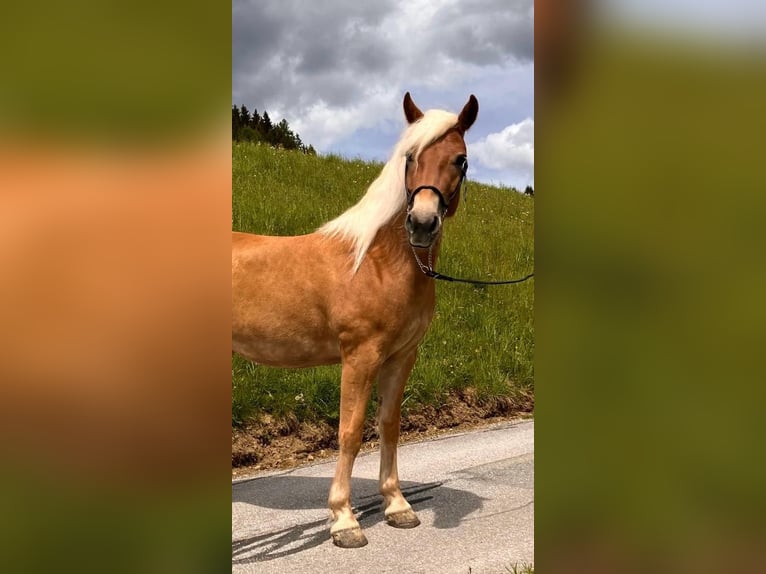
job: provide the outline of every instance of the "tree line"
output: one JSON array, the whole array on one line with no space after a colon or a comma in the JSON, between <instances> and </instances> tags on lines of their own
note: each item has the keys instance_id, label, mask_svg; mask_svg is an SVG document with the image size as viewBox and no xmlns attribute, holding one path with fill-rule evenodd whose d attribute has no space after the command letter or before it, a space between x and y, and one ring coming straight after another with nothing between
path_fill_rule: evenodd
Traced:
<instances>
[{"instance_id":1,"label":"tree line","mask_svg":"<svg viewBox=\"0 0 766 574\"><path fill-rule=\"evenodd\" d=\"M244 104L240 106L232 106L232 140L237 141L262 142L272 146L298 150L311 155L317 155L312 145L306 146L301 140L300 136L292 131L287 121L283 119L275 125L265 110L261 116L255 108L251 113Z\"/></svg>"}]
</instances>

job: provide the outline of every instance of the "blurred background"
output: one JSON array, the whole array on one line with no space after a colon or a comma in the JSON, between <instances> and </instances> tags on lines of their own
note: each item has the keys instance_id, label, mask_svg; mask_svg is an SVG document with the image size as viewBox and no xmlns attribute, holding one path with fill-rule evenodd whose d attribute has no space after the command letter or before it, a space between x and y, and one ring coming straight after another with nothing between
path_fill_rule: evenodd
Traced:
<instances>
[{"instance_id":1,"label":"blurred background","mask_svg":"<svg viewBox=\"0 0 766 574\"><path fill-rule=\"evenodd\" d=\"M183 2L75 3L5 4L0 15L0 290L0 549L5 572L198 572L219 569L229 563L230 493L229 239L231 163L229 137L230 60L230 12L227 6Z\"/></svg>"},{"instance_id":2,"label":"blurred background","mask_svg":"<svg viewBox=\"0 0 766 574\"><path fill-rule=\"evenodd\" d=\"M764 568L764 416L764 365L766 268L763 263L766 178L763 171L766 87L765 5L754 2L555 2L536 1L536 270L536 564L540 572L756 572Z\"/></svg>"}]
</instances>

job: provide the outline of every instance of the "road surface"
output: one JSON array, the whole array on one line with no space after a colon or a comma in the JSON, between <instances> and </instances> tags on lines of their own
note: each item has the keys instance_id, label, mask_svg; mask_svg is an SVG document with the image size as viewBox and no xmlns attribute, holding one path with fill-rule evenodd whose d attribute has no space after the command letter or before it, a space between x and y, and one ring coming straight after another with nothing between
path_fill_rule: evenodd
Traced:
<instances>
[{"instance_id":1,"label":"road surface","mask_svg":"<svg viewBox=\"0 0 766 574\"><path fill-rule=\"evenodd\" d=\"M377 492L378 452L358 456L352 481L352 502L369 544L361 549L339 549L331 543L326 502L335 465L333 461L276 473L264 474L232 483L232 572L283 573L418 573L459 574L507 573L515 567L533 563L534 463L534 421L497 424L480 430L401 446L399 450L399 469L403 492L422 522L419 527L409 530L396 529L386 525L380 505L382 499Z\"/></svg>"}]
</instances>

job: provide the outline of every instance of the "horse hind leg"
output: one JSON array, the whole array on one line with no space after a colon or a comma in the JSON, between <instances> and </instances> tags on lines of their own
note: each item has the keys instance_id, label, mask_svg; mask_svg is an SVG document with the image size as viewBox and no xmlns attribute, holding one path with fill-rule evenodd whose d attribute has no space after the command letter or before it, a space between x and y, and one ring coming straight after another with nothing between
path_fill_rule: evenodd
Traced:
<instances>
[{"instance_id":1,"label":"horse hind leg","mask_svg":"<svg viewBox=\"0 0 766 574\"><path fill-rule=\"evenodd\" d=\"M384 500L386 522L390 525L399 528L414 528L421 522L401 492L398 474L397 457L397 448L400 431L401 407L404 388L415 362L417 351L413 350L399 356L392 357L382 366L379 379L380 412L379 410L380 460L379 488Z\"/></svg>"},{"instance_id":2,"label":"horse hind leg","mask_svg":"<svg viewBox=\"0 0 766 574\"><path fill-rule=\"evenodd\" d=\"M350 501L350 482L354 461L360 449L366 408L373 382L378 374L379 364L376 353L372 352L365 353L358 350L350 355L344 355L341 379L341 396L339 429L338 433L340 452L328 500L332 518L331 534L334 545L345 548L356 548L366 545L367 541L353 512Z\"/></svg>"}]
</instances>

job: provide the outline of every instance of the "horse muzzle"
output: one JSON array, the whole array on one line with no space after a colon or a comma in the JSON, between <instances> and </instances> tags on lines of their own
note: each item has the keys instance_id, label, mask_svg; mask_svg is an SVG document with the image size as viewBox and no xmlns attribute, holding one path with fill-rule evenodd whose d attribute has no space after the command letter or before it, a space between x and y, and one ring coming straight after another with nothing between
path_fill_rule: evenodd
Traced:
<instances>
[{"instance_id":1,"label":"horse muzzle","mask_svg":"<svg viewBox=\"0 0 766 574\"><path fill-rule=\"evenodd\" d=\"M425 215L421 214L409 213L405 220L405 227L408 233L408 239L410 244L415 247L422 247L426 248L431 246L439 234L442 222L440 217L436 214Z\"/></svg>"}]
</instances>

